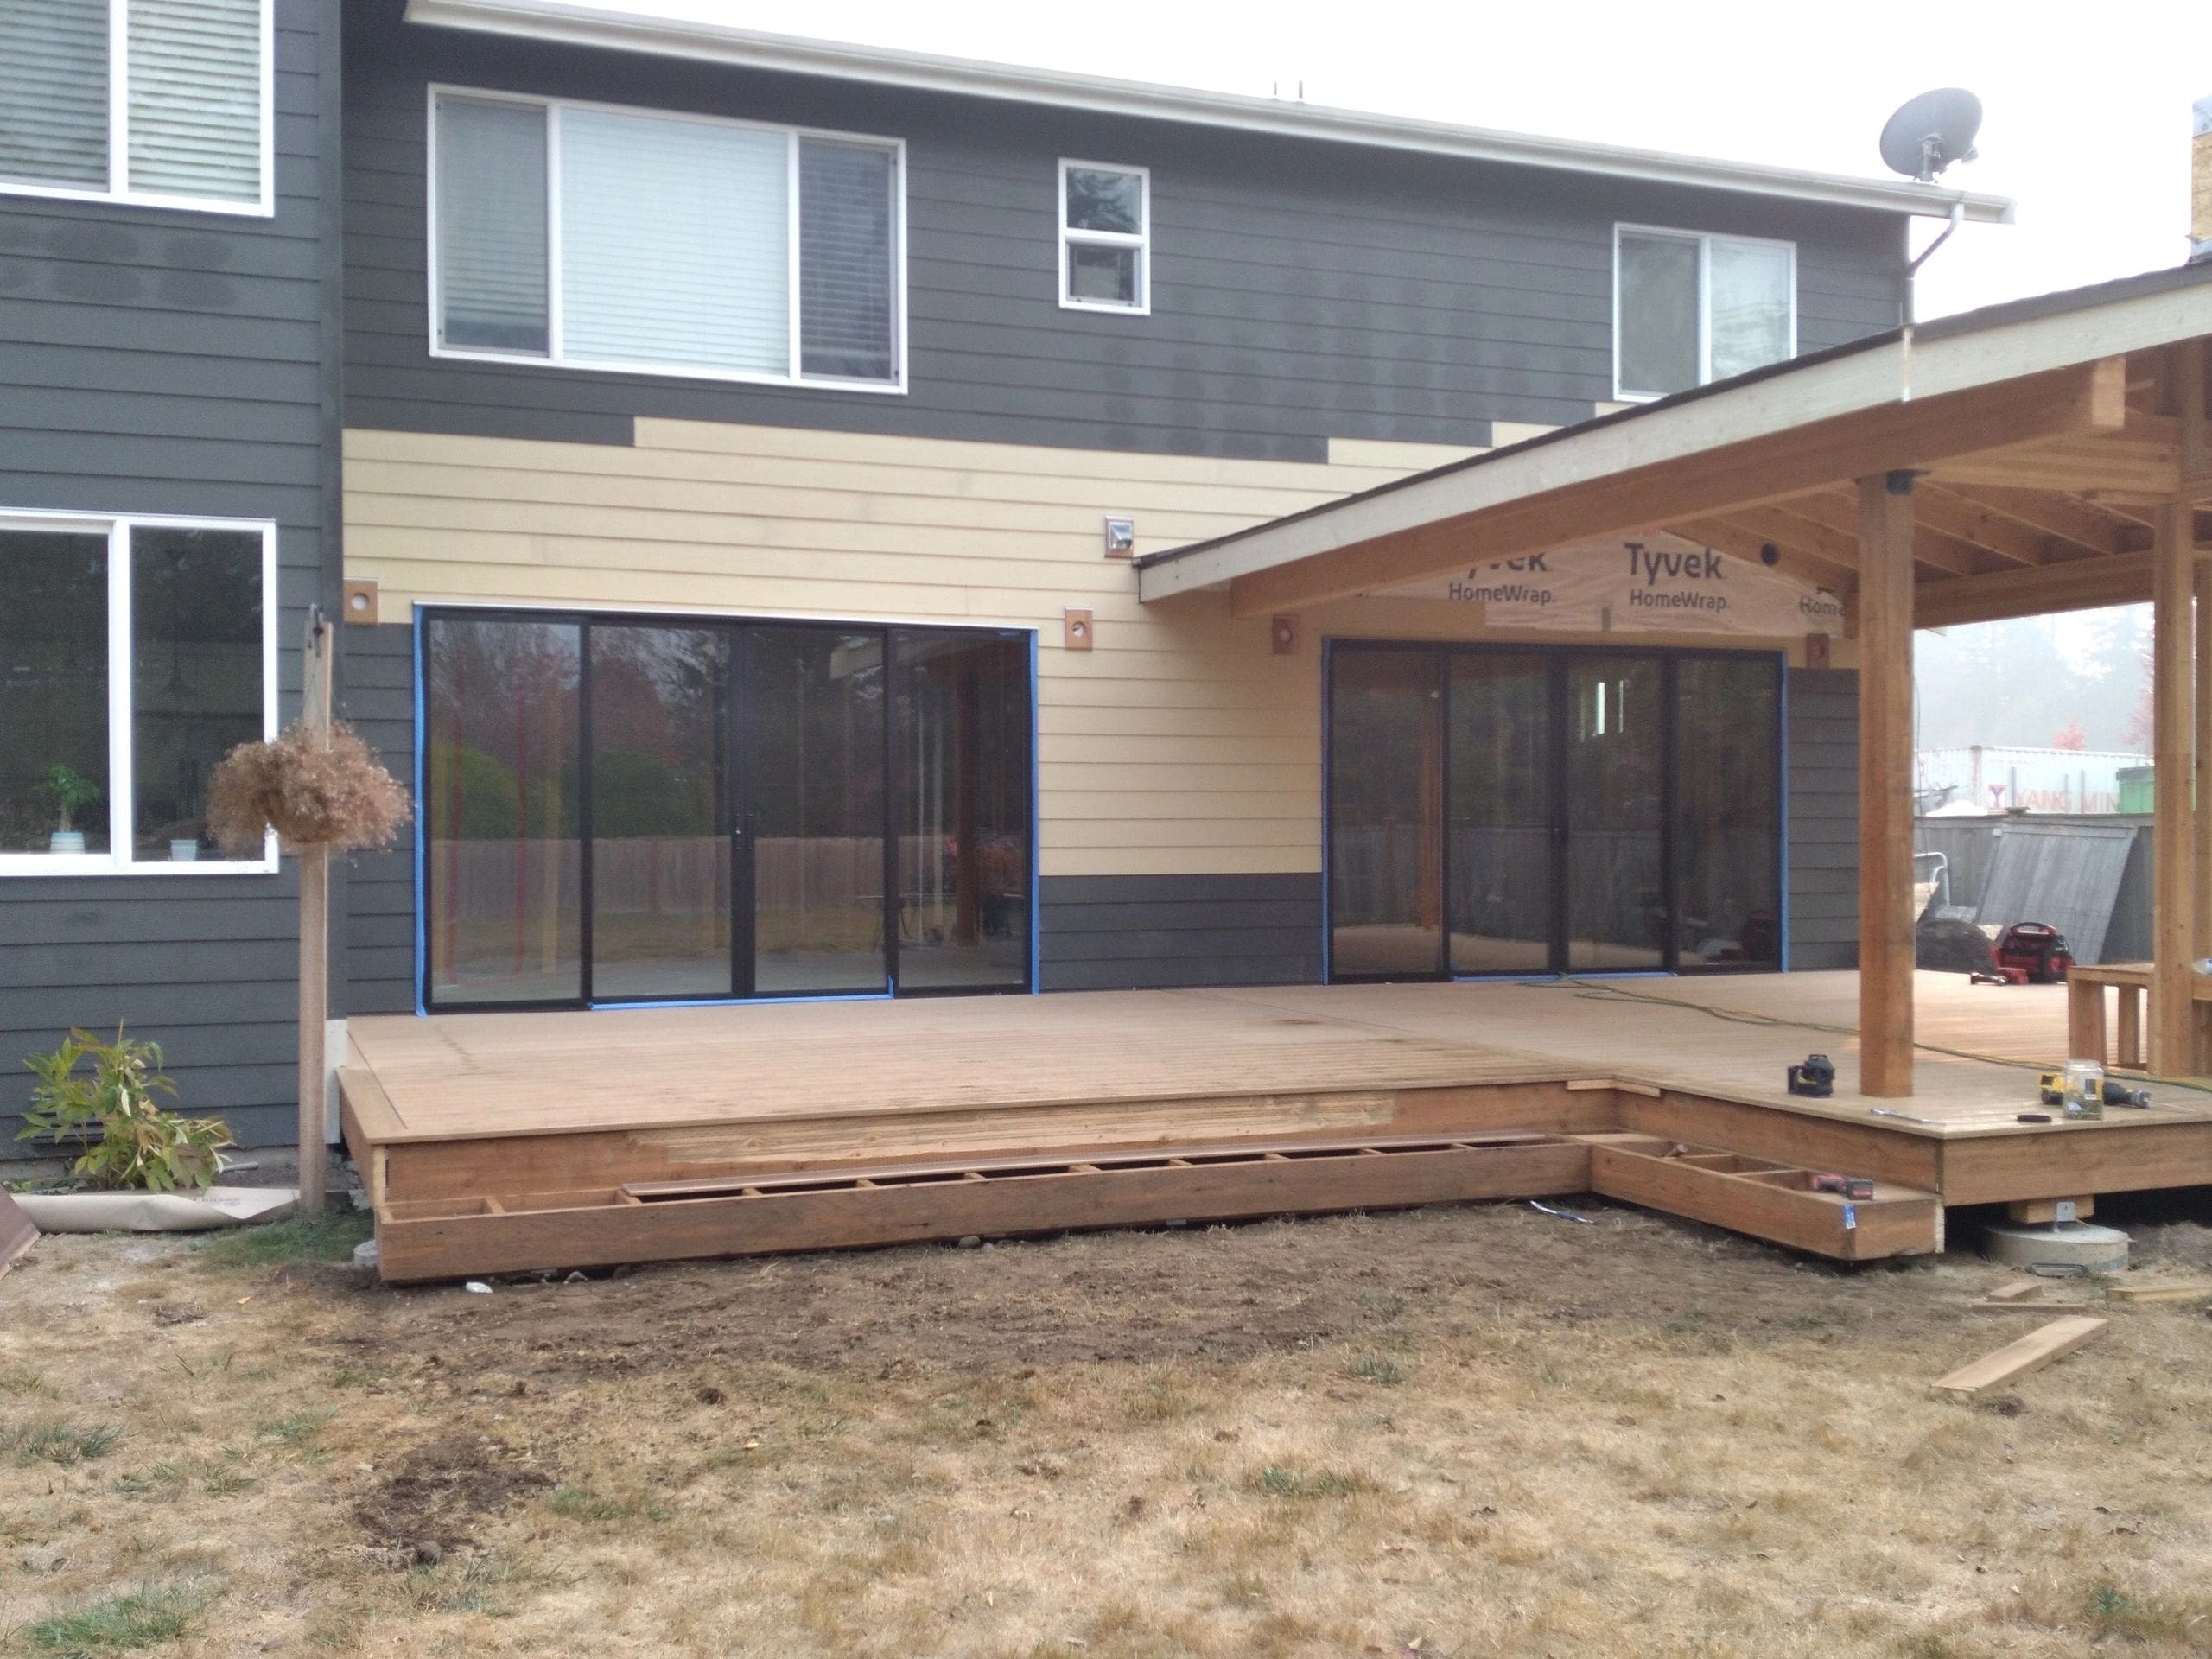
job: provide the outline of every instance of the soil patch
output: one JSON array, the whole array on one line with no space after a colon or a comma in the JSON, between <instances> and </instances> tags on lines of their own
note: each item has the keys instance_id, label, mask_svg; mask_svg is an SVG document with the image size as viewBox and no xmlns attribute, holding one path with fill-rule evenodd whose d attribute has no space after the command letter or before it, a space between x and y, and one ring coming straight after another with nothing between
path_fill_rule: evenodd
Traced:
<instances>
[{"instance_id":1,"label":"soil patch","mask_svg":"<svg viewBox=\"0 0 2212 1659\"><path fill-rule=\"evenodd\" d=\"M377 1548L403 1563L432 1564L450 1552L476 1543L467 1529L551 1484L550 1478L514 1450L484 1435L449 1434L417 1445L402 1455L397 1469L384 1476L356 1504L353 1517Z\"/></svg>"}]
</instances>

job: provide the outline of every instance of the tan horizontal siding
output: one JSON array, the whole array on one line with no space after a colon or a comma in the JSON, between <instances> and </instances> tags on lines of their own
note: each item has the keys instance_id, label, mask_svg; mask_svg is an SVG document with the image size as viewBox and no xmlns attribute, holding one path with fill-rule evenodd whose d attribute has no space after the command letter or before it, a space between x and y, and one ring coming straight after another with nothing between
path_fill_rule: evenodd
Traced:
<instances>
[{"instance_id":1,"label":"tan horizontal siding","mask_svg":"<svg viewBox=\"0 0 2212 1659\"><path fill-rule=\"evenodd\" d=\"M1338 441L1327 464L1261 461L642 419L634 448L366 430L346 434L346 574L378 582L387 620L424 601L984 625L1038 631L1041 868L1046 874L1311 873L1321 867L1321 643L1329 637L1468 638L1479 631L1476 607L1434 602L1348 601L1300 617L1298 650L1276 656L1264 620L1231 620L1217 594L1147 609L1138 605L1131 566L1103 556L1103 518L1134 518L1141 552L1219 535L1375 486L1466 453L1439 446ZM1093 612L1095 649L1074 653L1061 647L1064 609Z\"/></svg>"},{"instance_id":2,"label":"tan horizontal siding","mask_svg":"<svg viewBox=\"0 0 2212 1659\"><path fill-rule=\"evenodd\" d=\"M346 573L378 581L388 620L423 601L1011 626L1039 632L1040 867L1048 874L1312 872L1320 868L1319 646L1279 658L1264 624L1232 621L1212 600L1149 613L1137 604L1130 565L1103 556L1103 518L1133 517L1144 550L1218 535L1376 485L1456 454L1423 446L1365 446L1338 464L1266 462L643 420L635 448L358 430L346 434ZM1096 649L1062 650L1062 612L1071 606L1093 611Z\"/></svg>"}]
</instances>

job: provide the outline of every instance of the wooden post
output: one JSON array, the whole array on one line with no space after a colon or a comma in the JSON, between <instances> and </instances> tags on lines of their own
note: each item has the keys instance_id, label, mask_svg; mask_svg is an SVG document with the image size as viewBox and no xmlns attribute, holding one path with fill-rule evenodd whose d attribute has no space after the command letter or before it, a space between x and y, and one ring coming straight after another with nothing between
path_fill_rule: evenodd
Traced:
<instances>
[{"instance_id":1,"label":"wooden post","mask_svg":"<svg viewBox=\"0 0 2212 1659\"><path fill-rule=\"evenodd\" d=\"M2191 972L2197 918L2194 895L2195 838L2192 827L2193 735L2196 696L2192 668L2193 516L2190 503L2177 500L2154 509L2153 584L2153 820L2152 969L2149 1013L2151 1069L2162 1076L2190 1075L2195 1066Z\"/></svg>"},{"instance_id":2,"label":"wooden post","mask_svg":"<svg viewBox=\"0 0 2212 1659\"><path fill-rule=\"evenodd\" d=\"M2191 951L2196 959L2212 956L2212 811L2199 810L2201 804L2212 800L2212 671L2195 675L2193 733L2192 889L2195 899ZM2212 564L2198 562L2193 568L2195 661L2200 664L2212 664Z\"/></svg>"},{"instance_id":3,"label":"wooden post","mask_svg":"<svg viewBox=\"0 0 2212 1659\"><path fill-rule=\"evenodd\" d=\"M1914 968L1912 765L1914 534L1913 476L1905 471L1859 480L1859 855L1860 1093L1877 1097L1907 1097L1913 1093Z\"/></svg>"},{"instance_id":4,"label":"wooden post","mask_svg":"<svg viewBox=\"0 0 2212 1659\"><path fill-rule=\"evenodd\" d=\"M298 1171L300 1212L319 1214L325 1201L327 1074L327 1040L328 971L328 847L311 844L296 849L300 887L300 931L298 968ZM331 734L333 685L333 627L317 607L309 611L303 650L302 727L321 747L328 747Z\"/></svg>"}]
</instances>

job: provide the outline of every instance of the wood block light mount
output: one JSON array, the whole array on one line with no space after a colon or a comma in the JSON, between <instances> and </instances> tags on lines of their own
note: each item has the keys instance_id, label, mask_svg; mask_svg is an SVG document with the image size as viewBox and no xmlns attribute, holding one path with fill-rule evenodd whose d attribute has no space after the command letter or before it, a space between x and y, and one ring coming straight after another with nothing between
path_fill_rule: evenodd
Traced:
<instances>
[{"instance_id":1,"label":"wood block light mount","mask_svg":"<svg viewBox=\"0 0 2212 1659\"><path fill-rule=\"evenodd\" d=\"M344 622L349 625L374 626L378 620L378 584L372 579L349 579L343 582L341 587L340 614Z\"/></svg>"},{"instance_id":2,"label":"wood block light mount","mask_svg":"<svg viewBox=\"0 0 2212 1659\"><path fill-rule=\"evenodd\" d=\"M1064 610L1064 648L1070 651L1089 652L1093 648L1094 632L1093 613L1088 608L1068 607Z\"/></svg>"}]
</instances>

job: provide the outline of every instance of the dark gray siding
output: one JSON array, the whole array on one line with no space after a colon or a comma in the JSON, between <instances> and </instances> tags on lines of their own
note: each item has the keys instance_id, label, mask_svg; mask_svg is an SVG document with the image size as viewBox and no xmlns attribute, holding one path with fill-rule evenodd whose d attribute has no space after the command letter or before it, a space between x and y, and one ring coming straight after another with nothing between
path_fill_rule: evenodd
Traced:
<instances>
[{"instance_id":1,"label":"dark gray siding","mask_svg":"<svg viewBox=\"0 0 2212 1659\"><path fill-rule=\"evenodd\" d=\"M1332 435L1483 444L1493 420L1566 424L1611 397L1611 226L1624 220L1796 239L1800 249L1800 346L1811 351L1893 326L1904 226L1896 216L848 84L402 25L397 0L350 0L346 140L348 425L625 443L637 414L1140 450L1312 459ZM426 82L434 81L740 116L902 137L907 141L912 390L902 397L435 361L427 353L424 208ZM1057 304L1057 159L1068 155L1152 167L1154 307L1147 318L1067 312Z\"/></svg>"},{"instance_id":2,"label":"dark gray siding","mask_svg":"<svg viewBox=\"0 0 2212 1659\"><path fill-rule=\"evenodd\" d=\"M298 650L307 607L334 599L338 337L335 304L339 40L327 0L277 0L276 214L272 220L0 195L0 507L238 516L277 521L284 712L297 710ZM294 1107L296 924L291 868L274 877L0 880L0 1158L30 1151L13 1137L29 1083L19 1058L54 1046L72 1024L112 1031L118 1022L162 1044L186 1109L224 1116L247 1144L288 1138Z\"/></svg>"},{"instance_id":3,"label":"dark gray siding","mask_svg":"<svg viewBox=\"0 0 2212 1659\"><path fill-rule=\"evenodd\" d=\"M406 1013L416 1008L412 824L390 850L358 853L346 861L345 959L350 1014ZM338 634L344 682L341 702L346 717L396 776L412 788L415 762L413 627L404 623L341 627Z\"/></svg>"},{"instance_id":4,"label":"dark gray siding","mask_svg":"<svg viewBox=\"0 0 2212 1659\"><path fill-rule=\"evenodd\" d=\"M1046 990L1302 983L1320 978L1321 880L1317 874L1285 874L1047 877L1040 882L1041 984Z\"/></svg>"},{"instance_id":5,"label":"dark gray siding","mask_svg":"<svg viewBox=\"0 0 2212 1659\"><path fill-rule=\"evenodd\" d=\"M1789 960L1792 970L1856 968L1858 949L1858 735L1857 674L1852 671L1789 670L1787 674Z\"/></svg>"}]
</instances>

